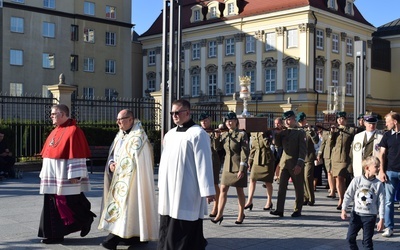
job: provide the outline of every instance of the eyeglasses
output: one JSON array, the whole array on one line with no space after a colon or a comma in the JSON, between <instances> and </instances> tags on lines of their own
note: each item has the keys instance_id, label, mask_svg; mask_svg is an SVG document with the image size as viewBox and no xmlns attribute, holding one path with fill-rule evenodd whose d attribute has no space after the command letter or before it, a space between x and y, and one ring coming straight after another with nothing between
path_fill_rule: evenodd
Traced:
<instances>
[{"instance_id":1,"label":"eyeglasses","mask_svg":"<svg viewBox=\"0 0 400 250\"><path fill-rule=\"evenodd\" d=\"M54 112L56 113L51 113L51 116L58 116L56 115L63 113L61 112Z\"/></svg>"},{"instance_id":2,"label":"eyeglasses","mask_svg":"<svg viewBox=\"0 0 400 250\"><path fill-rule=\"evenodd\" d=\"M178 115L182 112L188 111L186 110L180 110L178 111L174 111L170 112L170 114L171 116L176 115Z\"/></svg>"},{"instance_id":3,"label":"eyeglasses","mask_svg":"<svg viewBox=\"0 0 400 250\"><path fill-rule=\"evenodd\" d=\"M131 117L123 117L121 118L117 118L116 121L121 121L125 119L129 118Z\"/></svg>"}]
</instances>

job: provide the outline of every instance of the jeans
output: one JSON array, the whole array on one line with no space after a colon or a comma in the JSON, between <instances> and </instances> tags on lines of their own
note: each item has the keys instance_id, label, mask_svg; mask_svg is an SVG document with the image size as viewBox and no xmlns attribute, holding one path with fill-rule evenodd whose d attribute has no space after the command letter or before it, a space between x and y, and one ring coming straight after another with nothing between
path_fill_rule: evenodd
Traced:
<instances>
[{"instance_id":1,"label":"jeans","mask_svg":"<svg viewBox=\"0 0 400 250\"><path fill-rule=\"evenodd\" d=\"M388 171L386 171L386 173L388 180L385 184L386 201L385 202L385 228L389 228L393 230L394 226L394 197L398 186L400 182L400 172Z\"/></svg>"},{"instance_id":2,"label":"jeans","mask_svg":"<svg viewBox=\"0 0 400 250\"><path fill-rule=\"evenodd\" d=\"M357 235L361 228L363 229L363 239L362 244L364 249L373 249L373 243L372 239L374 232L376 221L377 216L361 216L352 211L348 230L347 239L346 239L349 244L350 249L354 250L358 250L358 245L357 247L356 239Z\"/></svg>"}]
</instances>

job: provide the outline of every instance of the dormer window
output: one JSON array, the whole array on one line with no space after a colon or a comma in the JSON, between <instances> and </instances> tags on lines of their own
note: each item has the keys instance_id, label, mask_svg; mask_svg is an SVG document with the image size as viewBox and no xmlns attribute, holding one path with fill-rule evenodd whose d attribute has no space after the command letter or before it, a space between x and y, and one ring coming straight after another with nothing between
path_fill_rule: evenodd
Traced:
<instances>
[{"instance_id":1,"label":"dormer window","mask_svg":"<svg viewBox=\"0 0 400 250\"><path fill-rule=\"evenodd\" d=\"M354 0L348 0L346 1L345 14L353 16L354 14Z\"/></svg>"},{"instance_id":2,"label":"dormer window","mask_svg":"<svg viewBox=\"0 0 400 250\"><path fill-rule=\"evenodd\" d=\"M222 15L221 14L219 10L219 2L215 0L214 1L210 1L207 6L208 10L206 18L207 20L212 19L218 18Z\"/></svg>"},{"instance_id":3,"label":"dormer window","mask_svg":"<svg viewBox=\"0 0 400 250\"><path fill-rule=\"evenodd\" d=\"M239 11L235 0L225 0L225 3L224 16L238 15L240 13L238 13Z\"/></svg>"},{"instance_id":4,"label":"dormer window","mask_svg":"<svg viewBox=\"0 0 400 250\"><path fill-rule=\"evenodd\" d=\"M327 0L327 4L328 8L336 10L338 10L337 0Z\"/></svg>"},{"instance_id":5,"label":"dormer window","mask_svg":"<svg viewBox=\"0 0 400 250\"><path fill-rule=\"evenodd\" d=\"M201 5L196 5L191 8L192 10L191 23L195 22L199 22L203 20L202 7Z\"/></svg>"}]
</instances>

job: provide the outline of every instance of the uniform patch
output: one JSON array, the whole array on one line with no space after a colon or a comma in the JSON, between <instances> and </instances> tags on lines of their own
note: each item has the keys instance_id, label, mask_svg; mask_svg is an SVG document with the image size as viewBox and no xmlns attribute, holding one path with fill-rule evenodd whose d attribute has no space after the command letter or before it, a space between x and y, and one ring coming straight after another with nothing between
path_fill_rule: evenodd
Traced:
<instances>
[{"instance_id":1,"label":"uniform patch","mask_svg":"<svg viewBox=\"0 0 400 250\"><path fill-rule=\"evenodd\" d=\"M362 144L360 142L356 142L358 143L355 143L354 148L354 150L358 152L359 151L362 149Z\"/></svg>"}]
</instances>

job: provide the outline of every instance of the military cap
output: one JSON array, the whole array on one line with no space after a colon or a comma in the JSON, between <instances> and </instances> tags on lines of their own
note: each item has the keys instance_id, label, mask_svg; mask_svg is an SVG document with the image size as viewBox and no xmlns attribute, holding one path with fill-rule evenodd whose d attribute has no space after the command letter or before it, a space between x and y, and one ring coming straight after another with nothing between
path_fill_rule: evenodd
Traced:
<instances>
[{"instance_id":1,"label":"military cap","mask_svg":"<svg viewBox=\"0 0 400 250\"><path fill-rule=\"evenodd\" d=\"M226 116L225 115L225 120L232 120L237 119L236 113L232 112L228 112Z\"/></svg>"},{"instance_id":2,"label":"military cap","mask_svg":"<svg viewBox=\"0 0 400 250\"><path fill-rule=\"evenodd\" d=\"M199 117L199 121L201 121L205 119L210 117L208 113L201 113Z\"/></svg>"},{"instance_id":3,"label":"military cap","mask_svg":"<svg viewBox=\"0 0 400 250\"><path fill-rule=\"evenodd\" d=\"M285 120L293 116L295 116L295 115L294 111L290 110L285 112L284 112L282 116L282 120Z\"/></svg>"},{"instance_id":4,"label":"military cap","mask_svg":"<svg viewBox=\"0 0 400 250\"><path fill-rule=\"evenodd\" d=\"M346 112L342 111L336 113L336 118L341 118L342 117L347 118L346 115L347 115Z\"/></svg>"},{"instance_id":5,"label":"military cap","mask_svg":"<svg viewBox=\"0 0 400 250\"><path fill-rule=\"evenodd\" d=\"M358 116L357 120L364 119L364 115L365 117L364 113L362 113Z\"/></svg>"},{"instance_id":6,"label":"military cap","mask_svg":"<svg viewBox=\"0 0 400 250\"><path fill-rule=\"evenodd\" d=\"M368 123L377 123L378 120L376 116L370 115L367 115L363 116L364 121Z\"/></svg>"},{"instance_id":7,"label":"military cap","mask_svg":"<svg viewBox=\"0 0 400 250\"><path fill-rule=\"evenodd\" d=\"M297 122L303 121L306 117L306 114L303 112L301 112L297 114L296 119Z\"/></svg>"}]
</instances>

